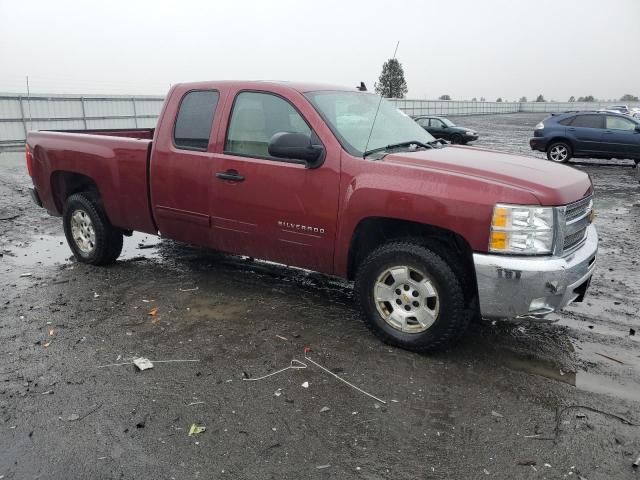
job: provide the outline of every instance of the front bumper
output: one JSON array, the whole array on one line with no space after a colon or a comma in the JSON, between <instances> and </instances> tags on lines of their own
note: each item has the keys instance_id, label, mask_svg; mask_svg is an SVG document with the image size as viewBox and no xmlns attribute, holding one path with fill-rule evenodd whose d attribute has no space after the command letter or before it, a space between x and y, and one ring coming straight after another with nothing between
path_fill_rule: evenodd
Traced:
<instances>
[{"instance_id":1,"label":"front bumper","mask_svg":"<svg viewBox=\"0 0 640 480\"><path fill-rule=\"evenodd\" d=\"M544 137L533 137L529 139L529 144L532 150L536 150L538 151L545 152L546 150L546 141Z\"/></svg>"},{"instance_id":2,"label":"front bumper","mask_svg":"<svg viewBox=\"0 0 640 480\"><path fill-rule=\"evenodd\" d=\"M470 135L466 134L464 135L463 136L463 140L465 143L478 140L479 136L477 134L475 135Z\"/></svg>"},{"instance_id":3,"label":"front bumper","mask_svg":"<svg viewBox=\"0 0 640 480\"><path fill-rule=\"evenodd\" d=\"M512 319L517 318L539 319L552 312L563 308L573 301L582 301L588 287L595 267L598 242L598 238L595 226L590 225L587 230L586 240L581 247L564 257L522 257L485 254L473 254L478 287L481 316L488 318Z\"/></svg>"}]
</instances>

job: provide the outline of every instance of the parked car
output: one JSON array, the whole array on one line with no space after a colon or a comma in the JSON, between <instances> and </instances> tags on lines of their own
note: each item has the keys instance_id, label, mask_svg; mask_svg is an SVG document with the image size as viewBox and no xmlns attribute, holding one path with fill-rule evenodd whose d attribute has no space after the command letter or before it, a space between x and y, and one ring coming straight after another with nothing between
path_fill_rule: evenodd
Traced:
<instances>
[{"instance_id":1,"label":"parked car","mask_svg":"<svg viewBox=\"0 0 640 480\"><path fill-rule=\"evenodd\" d=\"M566 162L573 157L633 159L637 165L640 161L640 121L632 117L616 113L596 112L568 112L548 117L535 126L534 135L530 140L530 148L546 153L548 159L555 162Z\"/></svg>"},{"instance_id":2,"label":"parked car","mask_svg":"<svg viewBox=\"0 0 640 480\"><path fill-rule=\"evenodd\" d=\"M634 118L639 119L640 119L640 108L636 107L632 108L630 113Z\"/></svg>"},{"instance_id":3,"label":"parked car","mask_svg":"<svg viewBox=\"0 0 640 480\"><path fill-rule=\"evenodd\" d=\"M630 113L630 108L626 105L613 105L606 108L607 111L612 111L627 115L631 114Z\"/></svg>"},{"instance_id":4,"label":"parked car","mask_svg":"<svg viewBox=\"0 0 640 480\"><path fill-rule=\"evenodd\" d=\"M417 116L413 118L417 123L433 136L438 139L442 139L447 140L454 144L467 144L467 143L478 139L478 133L470 129L458 126L448 119L443 117L429 116Z\"/></svg>"},{"instance_id":5,"label":"parked car","mask_svg":"<svg viewBox=\"0 0 640 480\"><path fill-rule=\"evenodd\" d=\"M57 131L28 132L26 144L26 163L35 188L30 191L35 202L61 218L68 243L78 262L96 265L113 264L121 253L124 236L139 231L223 251L309 269L354 280L355 297L367 326L385 342L415 351L432 351L456 340L474 317L538 319L584 297L595 266L598 239L591 219L593 187L586 173L549 162L503 153L440 145L431 135L387 101L367 92L306 84L232 81L177 84L168 92L156 129ZM257 330L261 319L253 319Z\"/></svg>"}]
</instances>

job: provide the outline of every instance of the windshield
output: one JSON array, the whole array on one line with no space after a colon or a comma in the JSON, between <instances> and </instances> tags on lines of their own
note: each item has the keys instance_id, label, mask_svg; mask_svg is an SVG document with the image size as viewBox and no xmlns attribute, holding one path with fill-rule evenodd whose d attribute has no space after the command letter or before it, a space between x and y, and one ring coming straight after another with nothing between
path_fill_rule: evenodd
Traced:
<instances>
[{"instance_id":1,"label":"windshield","mask_svg":"<svg viewBox=\"0 0 640 480\"><path fill-rule=\"evenodd\" d=\"M453 127L456 125L453 122L448 119L444 118L440 118L443 123L449 127Z\"/></svg>"},{"instance_id":2,"label":"windshield","mask_svg":"<svg viewBox=\"0 0 640 480\"><path fill-rule=\"evenodd\" d=\"M366 150L371 150L405 142L415 142L428 143L434 141L433 137L408 116L383 98L372 133L371 129L381 97L369 93L359 92L333 91L307 92L305 95L328 124L345 149L354 156L362 156Z\"/></svg>"}]
</instances>

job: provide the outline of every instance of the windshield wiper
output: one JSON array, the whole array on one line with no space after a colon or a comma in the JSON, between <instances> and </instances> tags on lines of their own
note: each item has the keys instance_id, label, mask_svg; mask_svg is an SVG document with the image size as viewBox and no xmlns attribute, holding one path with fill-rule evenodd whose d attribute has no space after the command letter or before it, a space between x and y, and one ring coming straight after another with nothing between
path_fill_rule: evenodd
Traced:
<instances>
[{"instance_id":1,"label":"windshield wiper","mask_svg":"<svg viewBox=\"0 0 640 480\"><path fill-rule=\"evenodd\" d=\"M379 152L412 145L416 145L416 146L429 149L434 148L433 146L419 141L404 141L406 142L401 142L373 149L367 150L363 153L363 158L366 158L368 155Z\"/></svg>"}]
</instances>

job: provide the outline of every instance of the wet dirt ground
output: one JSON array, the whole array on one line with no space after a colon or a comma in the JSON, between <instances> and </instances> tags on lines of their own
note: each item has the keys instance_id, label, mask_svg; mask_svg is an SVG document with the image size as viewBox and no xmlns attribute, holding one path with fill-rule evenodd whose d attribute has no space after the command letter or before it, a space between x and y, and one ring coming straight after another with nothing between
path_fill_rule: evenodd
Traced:
<instances>
[{"instance_id":1,"label":"wet dirt ground","mask_svg":"<svg viewBox=\"0 0 640 480\"><path fill-rule=\"evenodd\" d=\"M640 425L640 397L640 339L638 313L640 306L637 240L639 236L640 188L629 162L583 162L574 166L590 173L596 185L596 221L601 239L598 267L586 300L553 317L554 324L475 324L455 349L432 355L420 355L385 346L369 334L353 308L351 285L321 275L277 265L222 255L148 236L125 238L125 253L114 266L97 268L72 261L59 221L31 204L22 153L1 153L0 162L0 479L68 479L357 478L370 479L555 478L617 479L640 478L630 465L640 453ZM518 114L460 118L456 122L481 132L477 145L529 154L527 139L540 115ZM376 400L344 384L304 358L303 347L310 346L309 358L386 403ZM190 362L155 363L154 368L141 372L129 363L139 355L154 360L198 360ZM307 363L307 369L290 369L259 381L246 381L286 368L293 358ZM203 433L188 436L192 423L207 427Z\"/></svg>"}]
</instances>

